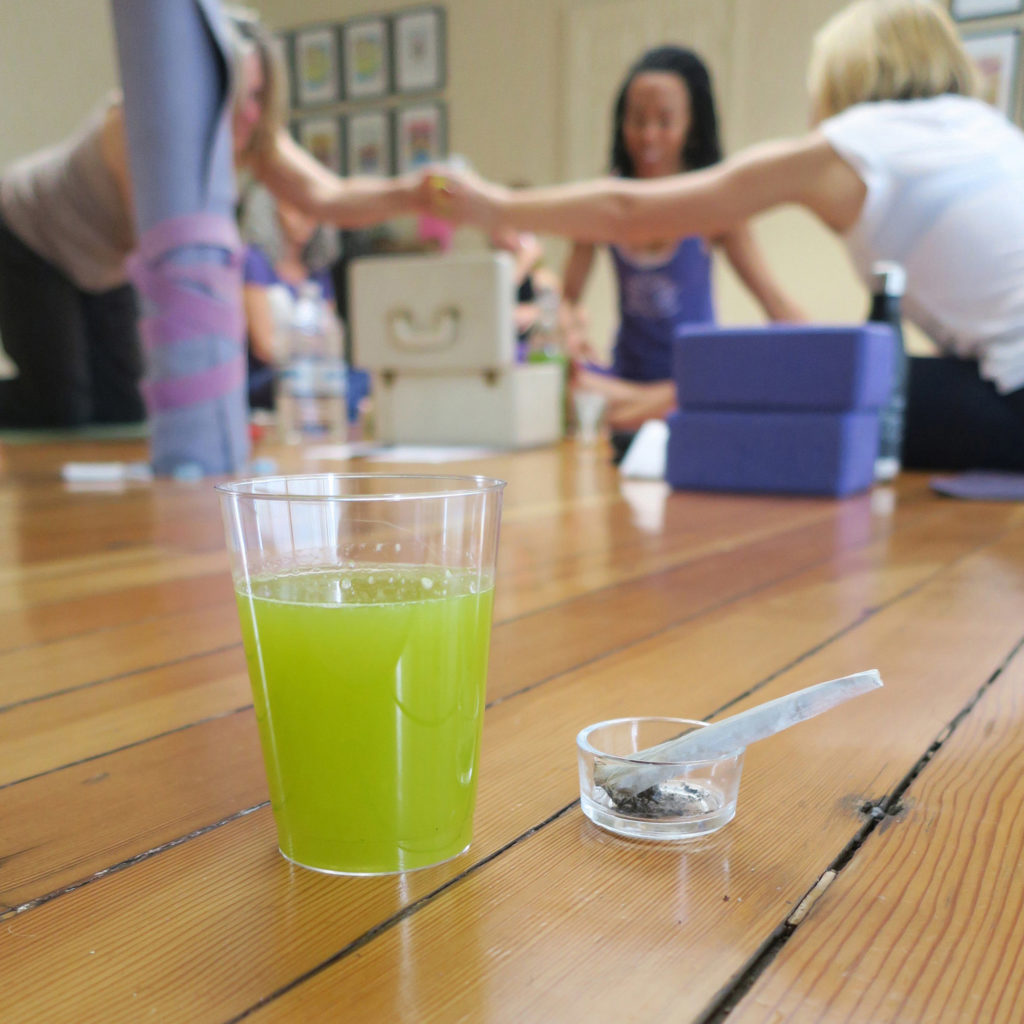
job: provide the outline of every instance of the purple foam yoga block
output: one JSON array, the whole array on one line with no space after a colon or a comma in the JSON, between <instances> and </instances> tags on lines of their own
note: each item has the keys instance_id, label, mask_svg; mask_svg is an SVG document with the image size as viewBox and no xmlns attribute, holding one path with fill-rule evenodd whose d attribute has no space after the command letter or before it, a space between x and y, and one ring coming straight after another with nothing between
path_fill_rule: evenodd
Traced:
<instances>
[{"instance_id":1,"label":"purple foam yoga block","mask_svg":"<svg viewBox=\"0 0 1024 1024\"><path fill-rule=\"evenodd\" d=\"M840 413L707 411L680 410L668 418L669 434L665 477L673 488L684 489L809 494L842 496L868 488L873 482L874 463L878 445L878 415L875 410Z\"/></svg>"},{"instance_id":2,"label":"purple foam yoga block","mask_svg":"<svg viewBox=\"0 0 1024 1024\"><path fill-rule=\"evenodd\" d=\"M680 333L674 343L674 374L680 407L691 409L800 409L826 411L880 408L888 397L895 359L895 334L887 324L870 324L851 326L783 325L741 328L689 328Z\"/></svg>"}]
</instances>

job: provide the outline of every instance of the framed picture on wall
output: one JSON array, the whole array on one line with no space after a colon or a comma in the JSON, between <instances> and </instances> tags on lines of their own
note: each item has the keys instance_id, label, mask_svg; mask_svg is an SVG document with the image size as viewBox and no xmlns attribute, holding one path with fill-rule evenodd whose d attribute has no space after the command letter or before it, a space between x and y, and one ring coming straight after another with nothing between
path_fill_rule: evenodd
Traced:
<instances>
[{"instance_id":1,"label":"framed picture on wall","mask_svg":"<svg viewBox=\"0 0 1024 1024\"><path fill-rule=\"evenodd\" d=\"M1003 31L965 36L963 40L965 49L977 65L981 74L983 86L982 97L1012 119L1015 113L1016 79L1020 50L1020 34L1018 30Z\"/></svg>"},{"instance_id":2,"label":"framed picture on wall","mask_svg":"<svg viewBox=\"0 0 1024 1024\"><path fill-rule=\"evenodd\" d=\"M395 115L396 157L396 173L403 173L443 159L447 152L445 107L440 102L429 102L399 109Z\"/></svg>"},{"instance_id":3,"label":"framed picture on wall","mask_svg":"<svg viewBox=\"0 0 1024 1024\"><path fill-rule=\"evenodd\" d=\"M386 95L389 88L389 65L388 24L385 18L367 18L346 23L342 29L342 45L345 93L347 99L375 98Z\"/></svg>"},{"instance_id":4,"label":"framed picture on wall","mask_svg":"<svg viewBox=\"0 0 1024 1024\"><path fill-rule=\"evenodd\" d=\"M389 114L384 111L368 111L350 116L347 121L345 132L347 161L347 174L354 175L386 176L392 172L392 150Z\"/></svg>"},{"instance_id":5,"label":"framed picture on wall","mask_svg":"<svg viewBox=\"0 0 1024 1024\"><path fill-rule=\"evenodd\" d=\"M1024 0L952 0L951 13L956 20L966 20L989 17L1020 12L1024 7Z\"/></svg>"},{"instance_id":6,"label":"framed picture on wall","mask_svg":"<svg viewBox=\"0 0 1024 1024\"><path fill-rule=\"evenodd\" d=\"M325 26L317 28L298 30L294 36L294 72L295 98L299 106L321 105L338 101L340 97L338 66L337 35L334 27Z\"/></svg>"},{"instance_id":7,"label":"framed picture on wall","mask_svg":"<svg viewBox=\"0 0 1024 1024\"><path fill-rule=\"evenodd\" d=\"M444 10L431 7L411 10L396 15L393 20L395 85L396 91L400 93L420 92L440 89L444 86L446 72L445 57L445 33Z\"/></svg>"},{"instance_id":8,"label":"framed picture on wall","mask_svg":"<svg viewBox=\"0 0 1024 1024\"><path fill-rule=\"evenodd\" d=\"M342 128L340 118L329 116L302 118L297 125L297 139L300 145L307 150L322 164L338 174L343 173L342 156Z\"/></svg>"}]
</instances>

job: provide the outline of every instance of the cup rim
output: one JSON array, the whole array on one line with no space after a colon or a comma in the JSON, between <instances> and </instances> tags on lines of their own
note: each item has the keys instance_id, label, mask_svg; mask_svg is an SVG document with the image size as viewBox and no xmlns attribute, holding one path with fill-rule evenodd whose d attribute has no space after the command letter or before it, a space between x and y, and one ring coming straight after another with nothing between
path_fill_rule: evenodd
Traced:
<instances>
[{"instance_id":1,"label":"cup rim","mask_svg":"<svg viewBox=\"0 0 1024 1024\"><path fill-rule=\"evenodd\" d=\"M409 473L329 473L282 474L222 482L214 485L214 489L222 494L262 501L358 502L422 500L461 497L502 491L508 481L480 475ZM413 487L395 492L323 494L271 490L272 485L282 486L282 482L322 481L327 479L345 481L368 480L391 480L409 485L414 481L432 481L435 487ZM439 488L435 485L447 481L448 486Z\"/></svg>"},{"instance_id":2,"label":"cup rim","mask_svg":"<svg viewBox=\"0 0 1024 1024\"><path fill-rule=\"evenodd\" d=\"M736 758L745 752L746 747L738 747L733 751L711 758L699 758L676 762L649 761L627 754L615 754L601 750L590 743L589 735L600 728L627 724L640 721L673 723L705 727L713 723L706 721L669 716L649 715L634 715L596 722L584 727L577 735L577 746L580 751L602 759L602 760L634 765L662 765L670 764L689 765L712 764Z\"/></svg>"}]
</instances>

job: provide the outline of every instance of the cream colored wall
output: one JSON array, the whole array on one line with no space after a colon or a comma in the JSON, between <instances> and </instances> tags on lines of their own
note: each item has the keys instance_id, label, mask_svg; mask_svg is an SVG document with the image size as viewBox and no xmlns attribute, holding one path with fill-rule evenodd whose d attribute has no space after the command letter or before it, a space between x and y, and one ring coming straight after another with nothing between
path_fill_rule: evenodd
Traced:
<instances>
[{"instance_id":1,"label":"cream colored wall","mask_svg":"<svg viewBox=\"0 0 1024 1024\"><path fill-rule=\"evenodd\" d=\"M113 31L108 0L0 0L0 145L0 168L20 155L56 141L65 135L117 80Z\"/></svg>"}]
</instances>

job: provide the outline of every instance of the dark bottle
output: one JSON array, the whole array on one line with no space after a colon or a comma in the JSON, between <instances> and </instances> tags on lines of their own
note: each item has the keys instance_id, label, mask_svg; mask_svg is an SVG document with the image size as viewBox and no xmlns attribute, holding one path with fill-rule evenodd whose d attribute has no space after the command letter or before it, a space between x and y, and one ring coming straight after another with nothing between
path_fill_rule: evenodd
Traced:
<instances>
[{"instance_id":1,"label":"dark bottle","mask_svg":"<svg viewBox=\"0 0 1024 1024\"><path fill-rule=\"evenodd\" d=\"M905 289L906 275L902 265L893 262L881 261L872 265L871 282L872 299L867 321L890 324L895 336L894 364L891 389L886 403L880 412L879 446L875 463L875 479L880 481L889 480L896 476L901 467L901 454L904 426L908 362L903 341L901 318L901 302Z\"/></svg>"}]
</instances>

